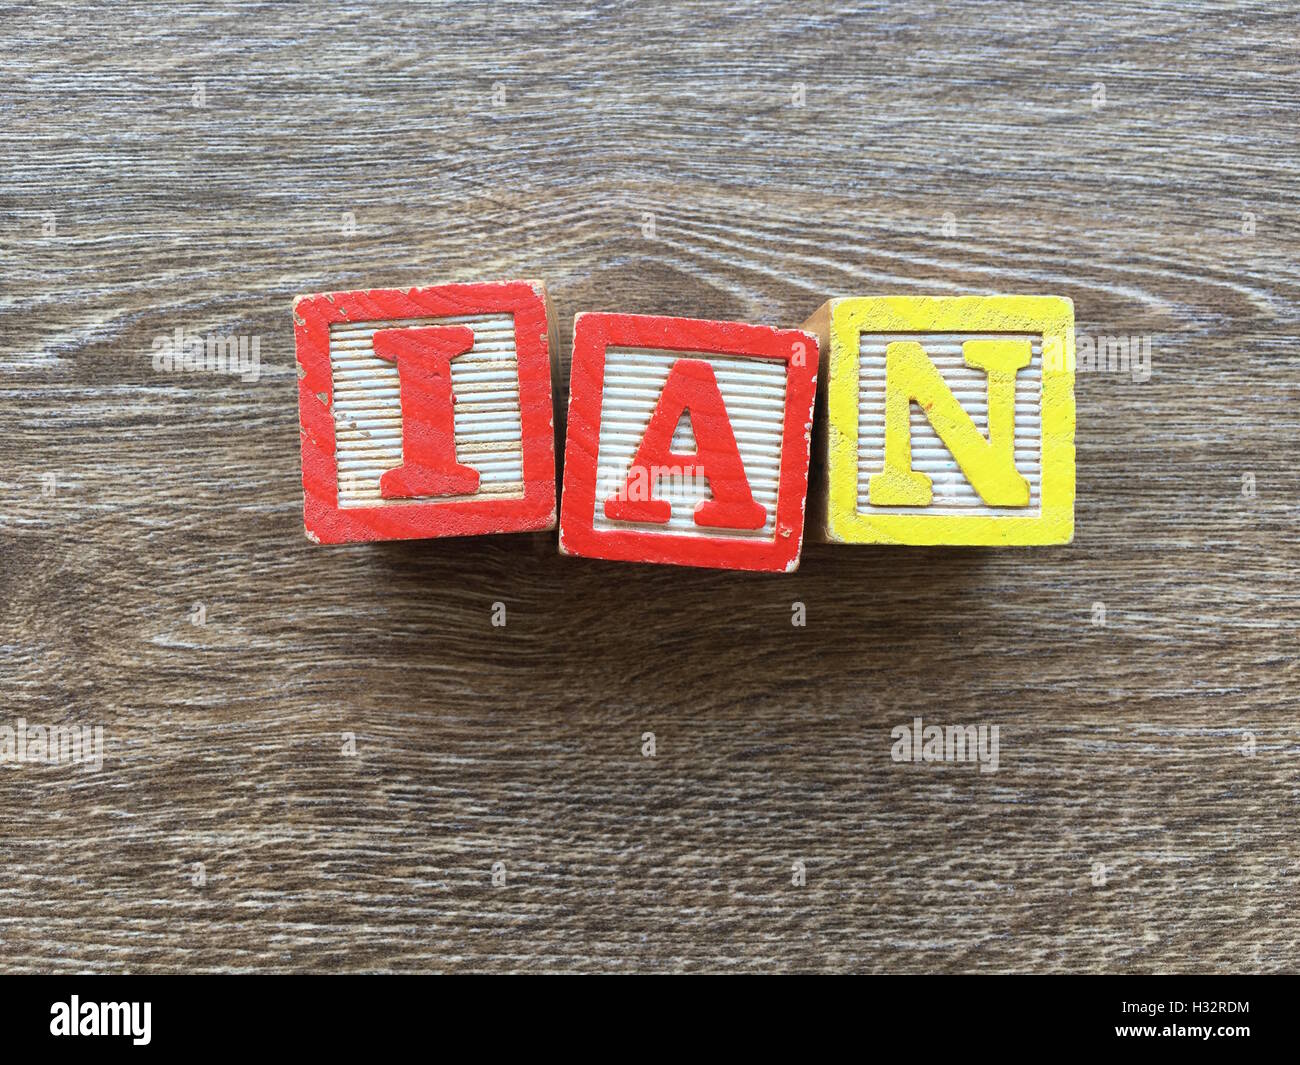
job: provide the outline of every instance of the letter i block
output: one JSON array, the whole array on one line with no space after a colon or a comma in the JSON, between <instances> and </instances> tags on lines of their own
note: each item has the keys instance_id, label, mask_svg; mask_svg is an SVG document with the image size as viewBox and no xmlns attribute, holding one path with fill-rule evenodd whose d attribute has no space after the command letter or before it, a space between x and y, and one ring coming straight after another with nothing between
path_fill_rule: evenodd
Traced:
<instances>
[{"instance_id":1,"label":"letter i block","mask_svg":"<svg viewBox=\"0 0 1300 1065\"><path fill-rule=\"evenodd\" d=\"M789 572L797 568L802 543L818 353L816 338L805 332L731 322L595 313L576 316L560 524L560 552L597 558L708 567Z\"/></svg>"},{"instance_id":2,"label":"letter i block","mask_svg":"<svg viewBox=\"0 0 1300 1065\"><path fill-rule=\"evenodd\" d=\"M824 490L812 504L814 523L831 542L986 546L1063 544L1072 541L1075 480L1074 330L1072 301L1057 296L1002 296L846 298L829 301L804 326L821 336L826 357L826 417L819 417L817 458L825 472Z\"/></svg>"},{"instance_id":3,"label":"letter i block","mask_svg":"<svg viewBox=\"0 0 1300 1065\"><path fill-rule=\"evenodd\" d=\"M297 298L294 305L306 533L319 544L545 530L555 526L555 455L552 380L553 325L543 284L514 281L320 294Z\"/></svg>"}]
</instances>

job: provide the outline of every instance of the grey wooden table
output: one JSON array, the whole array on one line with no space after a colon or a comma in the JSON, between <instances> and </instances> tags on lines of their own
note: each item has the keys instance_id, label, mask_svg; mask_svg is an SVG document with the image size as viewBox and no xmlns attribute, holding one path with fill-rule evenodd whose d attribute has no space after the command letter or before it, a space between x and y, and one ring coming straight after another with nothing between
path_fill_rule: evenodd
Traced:
<instances>
[{"instance_id":1,"label":"grey wooden table","mask_svg":"<svg viewBox=\"0 0 1300 1065\"><path fill-rule=\"evenodd\" d=\"M103 767L0 763L0 968L7 970L1295 970L1300 953L1300 794L1296 691L1300 131L1295 4L1192 5L720 5L266 5L6 9L0 45L0 724L102 726ZM1074 298L1081 337L1135 339L1116 368L1078 374L1078 532L1072 547L1013 552L809 547L795 576L747 576L557 558L553 536L317 548L303 538L290 299L302 291L522 276L546 279L563 321L579 310L626 310L796 325L832 293L1048 292ZM1000 726L1000 767L895 764L890 730L919 716L932 723ZM155 370L153 354L176 331L257 339L258 378Z\"/></svg>"}]
</instances>

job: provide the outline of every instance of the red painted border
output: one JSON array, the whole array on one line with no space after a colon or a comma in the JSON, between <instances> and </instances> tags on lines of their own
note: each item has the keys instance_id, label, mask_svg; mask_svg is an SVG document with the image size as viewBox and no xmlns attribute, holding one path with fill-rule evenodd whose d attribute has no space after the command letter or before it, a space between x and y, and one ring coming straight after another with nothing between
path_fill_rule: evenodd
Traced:
<instances>
[{"instance_id":1,"label":"red painted border","mask_svg":"<svg viewBox=\"0 0 1300 1065\"><path fill-rule=\"evenodd\" d=\"M299 399L305 522L308 537L319 543L332 543L471 535L552 529L556 523L555 448L546 295L541 282L509 281L330 293L299 297L294 303L295 343L300 374ZM339 509L329 342L330 323L513 312L519 377L524 498L447 501Z\"/></svg>"},{"instance_id":2,"label":"red painted border","mask_svg":"<svg viewBox=\"0 0 1300 1065\"><path fill-rule=\"evenodd\" d=\"M615 560L736 569L788 572L797 567L802 543L810 457L810 443L818 357L818 339L808 332L740 323L623 314L591 313L575 317L572 365L560 524L560 550L568 554ZM610 346L676 350L783 360L787 363L787 385L774 540L755 541L713 536L598 530L594 528L598 453L606 349ZM797 344L804 346L803 366L793 364Z\"/></svg>"}]
</instances>

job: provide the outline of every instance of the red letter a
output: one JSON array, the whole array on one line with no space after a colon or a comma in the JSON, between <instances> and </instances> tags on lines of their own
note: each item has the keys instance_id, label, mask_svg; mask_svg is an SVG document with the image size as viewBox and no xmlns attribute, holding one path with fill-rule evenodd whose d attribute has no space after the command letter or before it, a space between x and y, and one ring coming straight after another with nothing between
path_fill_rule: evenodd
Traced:
<instances>
[{"instance_id":1,"label":"red letter a","mask_svg":"<svg viewBox=\"0 0 1300 1065\"><path fill-rule=\"evenodd\" d=\"M380 496L385 499L472 494L479 488L480 476L476 469L457 463L455 445L454 406L450 367L451 360L473 348L473 329L463 326L380 329L373 334L374 355L396 364L399 373L403 464L385 471L380 478Z\"/></svg>"},{"instance_id":2,"label":"red letter a","mask_svg":"<svg viewBox=\"0 0 1300 1065\"><path fill-rule=\"evenodd\" d=\"M713 497L701 501L694 511L694 521L698 526L752 530L764 527L767 512L753 498L729 418L712 366L706 360L683 358L674 363L635 456L623 492L605 501L605 515L612 520L667 524L672 514L668 500L640 499L632 481L638 478L653 489L658 471L675 467L686 477L707 477ZM671 439L684 412L689 412L697 449L695 454L676 454L671 449Z\"/></svg>"}]
</instances>

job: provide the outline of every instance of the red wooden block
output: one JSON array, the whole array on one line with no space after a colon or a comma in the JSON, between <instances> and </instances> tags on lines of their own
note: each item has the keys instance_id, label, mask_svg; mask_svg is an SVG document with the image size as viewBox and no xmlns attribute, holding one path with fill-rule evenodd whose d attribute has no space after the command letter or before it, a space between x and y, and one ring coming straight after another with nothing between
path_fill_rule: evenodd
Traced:
<instances>
[{"instance_id":1,"label":"red wooden block","mask_svg":"<svg viewBox=\"0 0 1300 1065\"><path fill-rule=\"evenodd\" d=\"M563 553L615 560L787 572L797 568L802 542L818 352L818 340L810 333L733 322L597 313L576 316L560 524L560 549Z\"/></svg>"},{"instance_id":2,"label":"red wooden block","mask_svg":"<svg viewBox=\"0 0 1300 1065\"><path fill-rule=\"evenodd\" d=\"M552 322L544 287L540 282L514 281L319 294L300 297L294 303L306 533L318 543L407 539L553 529L556 515L554 423L552 397Z\"/></svg>"}]
</instances>

